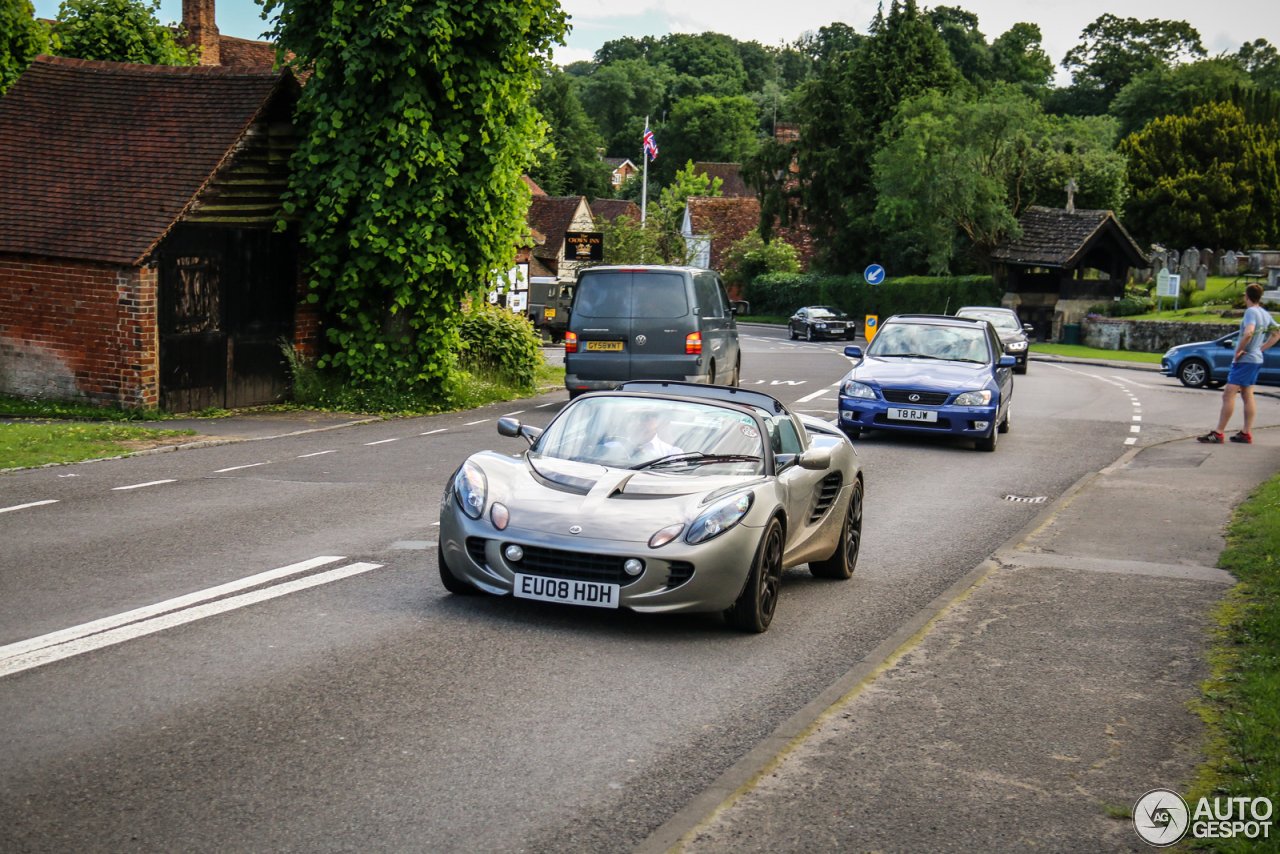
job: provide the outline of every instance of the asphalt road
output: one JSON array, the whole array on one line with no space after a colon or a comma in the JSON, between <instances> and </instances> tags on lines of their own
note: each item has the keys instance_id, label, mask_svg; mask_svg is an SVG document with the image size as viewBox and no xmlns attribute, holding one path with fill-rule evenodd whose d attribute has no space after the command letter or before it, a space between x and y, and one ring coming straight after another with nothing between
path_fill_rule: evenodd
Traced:
<instances>
[{"instance_id":1,"label":"asphalt road","mask_svg":"<svg viewBox=\"0 0 1280 854\"><path fill-rule=\"evenodd\" d=\"M866 436L856 444L867 471L865 547L857 574L849 582L816 581L802 568L789 572L773 627L761 637L732 633L717 616L643 616L503 599L450 597L435 574L434 524L445 479L468 454L487 447L518 453L524 446L493 431L502 413L545 425L566 400L564 392L466 413L399 420L263 442L22 472L0 478L0 646L0 778L0 852L450 851L627 852L725 769L1034 516L1040 505L1006 498L1053 499L1083 474L1106 466L1130 447L1209 428L1220 396L1137 370L1036 364L1016 381L1013 426L992 455L955 440ZM792 344L775 330L744 328L743 380L817 416L834 416L834 385L848 368L842 342ZM14 659L14 644L305 561L316 563L251 590L215 592L200 619L173 619L147 634L120 627L120 643L45 662L39 649ZM1260 424L1280 424L1280 400L1259 398ZM234 607L262 588L280 594Z\"/></svg>"}]
</instances>

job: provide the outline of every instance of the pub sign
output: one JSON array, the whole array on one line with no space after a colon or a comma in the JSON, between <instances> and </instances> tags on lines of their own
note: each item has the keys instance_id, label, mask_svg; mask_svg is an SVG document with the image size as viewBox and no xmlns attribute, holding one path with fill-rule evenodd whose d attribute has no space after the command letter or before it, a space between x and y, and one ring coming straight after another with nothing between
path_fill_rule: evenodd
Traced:
<instances>
[{"instance_id":1,"label":"pub sign","mask_svg":"<svg viewBox=\"0 0 1280 854\"><path fill-rule=\"evenodd\" d=\"M565 255L567 261L603 261L603 234L592 232L566 232L565 236L566 246Z\"/></svg>"}]
</instances>

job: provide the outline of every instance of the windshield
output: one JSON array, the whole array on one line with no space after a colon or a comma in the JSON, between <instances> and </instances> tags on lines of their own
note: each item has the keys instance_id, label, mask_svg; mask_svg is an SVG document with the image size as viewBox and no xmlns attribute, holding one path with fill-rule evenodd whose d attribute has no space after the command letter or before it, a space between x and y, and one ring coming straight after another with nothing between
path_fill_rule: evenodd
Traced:
<instances>
[{"instance_id":1,"label":"windshield","mask_svg":"<svg viewBox=\"0 0 1280 854\"><path fill-rule=\"evenodd\" d=\"M837 308L818 306L820 307L814 307L809 310L810 316L814 318L844 318L848 316Z\"/></svg>"},{"instance_id":2,"label":"windshield","mask_svg":"<svg viewBox=\"0 0 1280 854\"><path fill-rule=\"evenodd\" d=\"M891 323L882 328L876 335L867 352L869 356L886 357L900 357L911 356L958 361L988 362L987 334L984 328L968 328L905 323Z\"/></svg>"},{"instance_id":3,"label":"windshield","mask_svg":"<svg viewBox=\"0 0 1280 854\"><path fill-rule=\"evenodd\" d=\"M582 275L573 309L574 316L593 318L637 318L664 319L684 317L689 311L685 281L680 273L607 271Z\"/></svg>"},{"instance_id":4,"label":"windshield","mask_svg":"<svg viewBox=\"0 0 1280 854\"><path fill-rule=\"evenodd\" d=\"M697 474L759 474L763 472L763 445L756 422L750 415L711 405L629 397L591 397L574 404L543 433L533 450L539 456L625 468L639 468Z\"/></svg>"},{"instance_id":5,"label":"windshield","mask_svg":"<svg viewBox=\"0 0 1280 854\"><path fill-rule=\"evenodd\" d=\"M957 317L971 318L989 321L996 329L1020 330L1021 326L1016 316L1007 312L993 311L989 312L977 311L964 311L959 313Z\"/></svg>"}]
</instances>

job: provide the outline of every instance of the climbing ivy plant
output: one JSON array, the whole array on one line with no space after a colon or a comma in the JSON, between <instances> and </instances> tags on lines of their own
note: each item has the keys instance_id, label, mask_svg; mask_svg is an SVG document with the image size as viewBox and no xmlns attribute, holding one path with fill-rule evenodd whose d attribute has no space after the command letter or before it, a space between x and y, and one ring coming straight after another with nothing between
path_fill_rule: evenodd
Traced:
<instances>
[{"instance_id":1,"label":"climbing ivy plant","mask_svg":"<svg viewBox=\"0 0 1280 854\"><path fill-rule=\"evenodd\" d=\"M506 271L522 236L529 194L520 178L546 131L531 104L537 72L553 44L563 44L567 21L556 0L265 0L264 15L279 14L273 33L281 58L306 78L298 111L302 132L283 209L296 216L309 262L310 299L327 309L329 348L319 367L344 373L352 385L447 393L460 343L457 329L465 295L479 293L495 271Z\"/></svg>"}]
</instances>

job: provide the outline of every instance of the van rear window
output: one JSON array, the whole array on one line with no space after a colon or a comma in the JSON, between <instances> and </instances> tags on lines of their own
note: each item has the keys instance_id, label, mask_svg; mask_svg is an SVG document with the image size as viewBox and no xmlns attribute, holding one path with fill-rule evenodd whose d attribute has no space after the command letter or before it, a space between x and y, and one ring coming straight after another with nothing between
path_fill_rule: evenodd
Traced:
<instances>
[{"instance_id":1,"label":"van rear window","mask_svg":"<svg viewBox=\"0 0 1280 854\"><path fill-rule=\"evenodd\" d=\"M584 275L580 280L574 306L575 315L583 317L606 318L630 317L641 318L674 318L686 316L689 311L685 282L682 275L675 273L635 272L611 272Z\"/></svg>"}]
</instances>

